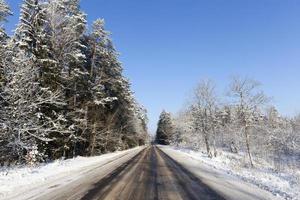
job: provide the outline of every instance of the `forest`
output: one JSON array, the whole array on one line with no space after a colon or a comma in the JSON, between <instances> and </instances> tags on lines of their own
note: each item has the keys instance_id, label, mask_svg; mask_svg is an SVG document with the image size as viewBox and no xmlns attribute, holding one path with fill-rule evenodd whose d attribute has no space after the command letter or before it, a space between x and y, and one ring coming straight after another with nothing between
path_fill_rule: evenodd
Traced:
<instances>
[{"instance_id":1,"label":"forest","mask_svg":"<svg viewBox=\"0 0 300 200\"><path fill-rule=\"evenodd\" d=\"M129 80L123 75L123 70L109 33L104 27L104 19L98 19L89 27L87 21L87 15L80 9L79 0L24 0L21 6L19 21L13 35L7 34L2 25L7 22L7 17L13 14L5 1L0 0L0 19L1 23L0 34L0 134L0 165L28 164L32 165L39 162L45 162L61 158L71 158L77 156L92 156L114 151L127 149L144 144L147 139L147 114L145 109L137 102L131 89Z\"/></svg>"},{"instance_id":2,"label":"forest","mask_svg":"<svg viewBox=\"0 0 300 200\"><path fill-rule=\"evenodd\" d=\"M274 105L272 105L273 100L264 93L261 88L261 83L250 78L237 77L233 76L224 96L219 95L215 83L211 80L203 80L194 89L193 94L184 108L176 114L172 114L165 111L161 113L157 131L156 140L158 144L170 144L176 146L205 152L209 158L216 157L223 151L244 155L244 162L239 164L250 167L255 167L255 163L260 161L255 158L260 158L272 164L276 170L295 169L299 169L300 165L299 159L300 153L300 115L293 117L286 117L280 114Z\"/></svg>"}]
</instances>

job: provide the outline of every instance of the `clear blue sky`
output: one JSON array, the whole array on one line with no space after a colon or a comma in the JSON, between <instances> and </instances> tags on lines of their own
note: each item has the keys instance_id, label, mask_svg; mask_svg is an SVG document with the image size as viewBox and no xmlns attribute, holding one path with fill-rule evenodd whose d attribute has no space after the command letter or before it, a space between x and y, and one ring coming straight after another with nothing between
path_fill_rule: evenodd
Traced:
<instances>
[{"instance_id":1,"label":"clear blue sky","mask_svg":"<svg viewBox=\"0 0 300 200\"><path fill-rule=\"evenodd\" d=\"M215 80L221 91L225 89L231 75L245 75L260 80L263 84L263 88L268 95L274 98L273 102L284 115L293 115L300 112L300 0L131 0L127 1L121 0L82 0L82 8L88 15L89 24L97 18L105 18L107 29L113 33L112 37L115 45L121 54L120 58L123 63L126 76L130 78L137 99L148 109L150 121L150 131L155 130L159 114L162 109L174 112L178 111L185 103L196 83L203 78L210 78ZM12 25L7 25L7 30L12 30L18 20L20 0L7 0L16 15L9 20Z\"/></svg>"}]
</instances>

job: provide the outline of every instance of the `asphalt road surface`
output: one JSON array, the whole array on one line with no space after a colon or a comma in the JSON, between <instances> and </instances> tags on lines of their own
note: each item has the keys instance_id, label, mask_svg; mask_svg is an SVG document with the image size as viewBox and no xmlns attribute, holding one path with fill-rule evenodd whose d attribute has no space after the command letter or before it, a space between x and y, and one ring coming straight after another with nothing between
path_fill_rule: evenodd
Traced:
<instances>
[{"instance_id":1,"label":"asphalt road surface","mask_svg":"<svg viewBox=\"0 0 300 200\"><path fill-rule=\"evenodd\" d=\"M111 173L97 182L93 186L81 199L84 200L168 200L199 200L218 199L222 200L223 198L216 193L185 169L160 150L154 146L147 148L119 167Z\"/></svg>"},{"instance_id":2,"label":"asphalt road surface","mask_svg":"<svg viewBox=\"0 0 300 200\"><path fill-rule=\"evenodd\" d=\"M80 170L71 171L66 174L60 173L48 180L42 181L38 184L34 184L31 188L20 188L20 190L15 191L5 200L199 200L221 200L225 199L232 200L276 200L273 195L252 185L218 172L192 159L184 154L176 152L164 147L148 146L125 151L114 156L102 162L96 163Z\"/></svg>"}]
</instances>

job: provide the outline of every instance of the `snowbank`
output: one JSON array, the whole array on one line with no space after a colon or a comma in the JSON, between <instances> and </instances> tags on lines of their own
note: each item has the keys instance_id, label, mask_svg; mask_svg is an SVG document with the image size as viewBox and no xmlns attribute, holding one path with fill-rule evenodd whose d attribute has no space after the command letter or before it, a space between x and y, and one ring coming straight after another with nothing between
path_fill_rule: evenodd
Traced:
<instances>
[{"instance_id":1,"label":"snowbank","mask_svg":"<svg viewBox=\"0 0 300 200\"><path fill-rule=\"evenodd\" d=\"M266 162L257 158L256 159L255 168L250 168L242 164L246 162L245 160L245 156L231 153L223 151L219 151L218 157L214 158L208 158L206 154L199 152L192 151L192 150L175 147L159 147L164 150L180 152L180 153L209 167L217 170L224 174L233 176L244 181L255 185L262 189L272 193L275 196L281 199L294 200L300 200L300 169L290 172L281 173L277 172Z\"/></svg>"},{"instance_id":2,"label":"snowbank","mask_svg":"<svg viewBox=\"0 0 300 200\"><path fill-rule=\"evenodd\" d=\"M98 168L116 160L127 155L137 153L145 147L137 147L129 150L105 154L100 156L92 157L77 157L73 159L63 160L58 160L48 164L44 164L34 168L28 167L18 167L10 169L4 168L0 168L0 199L6 199L12 196L12 195L16 197L17 193L21 194L30 190L34 190L36 188L40 188L45 184L48 188L50 184L51 185L55 185L56 182L60 184L63 182L70 182L75 180L85 173L91 170L94 168Z\"/></svg>"}]
</instances>

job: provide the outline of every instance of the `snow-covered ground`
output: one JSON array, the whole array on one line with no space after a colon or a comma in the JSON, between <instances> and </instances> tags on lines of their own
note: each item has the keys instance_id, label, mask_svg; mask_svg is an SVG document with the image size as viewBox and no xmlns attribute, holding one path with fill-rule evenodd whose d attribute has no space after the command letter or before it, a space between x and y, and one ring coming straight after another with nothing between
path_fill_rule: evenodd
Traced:
<instances>
[{"instance_id":1,"label":"snow-covered ground","mask_svg":"<svg viewBox=\"0 0 300 200\"><path fill-rule=\"evenodd\" d=\"M215 158L209 158L203 153L181 148L168 146L160 146L160 148L174 159L185 166L194 173L198 173L201 178L208 178L202 173L207 169L212 172L213 169L216 175L221 179L225 179L230 182L233 180L241 183L245 182L260 188L273 194L275 199L300 200L300 169L291 172L281 173L277 172L266 162L262 160L256 159L256 168L250 168L241 164L245 162L245 157L241 155L231 153L223 151L219 152L219 156ZM214 187L215 183L210 186ZM211 181L207 181L209 185ZM196 170L201 166L198 171Z\"/></svg>"},{"instance_id":2,"label":"snow-covered ground","mask_svg":"<svg viewBox=\"0 0 300 200\"><path fill-rule=\"evenodd\" d=\"M100 156L85 158L87 157L78 157L73 159L65 160L58 160L48 164L44 164L34 168L28 167L19 167L10 169L4 168L0 168L0 199L23 199L30 198L30 196L35 196L43 191L44 192L48 192L45 190L49 190L58 186L62 186L79 178L86 175L88 172L100 167L113 169L114 165L125 162L142 150L145 147L137 147L129 150L105 154Z\"/></svg>"}]
</instances>

